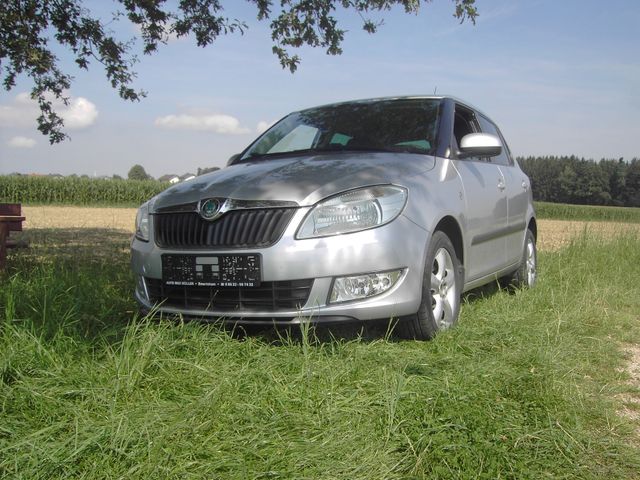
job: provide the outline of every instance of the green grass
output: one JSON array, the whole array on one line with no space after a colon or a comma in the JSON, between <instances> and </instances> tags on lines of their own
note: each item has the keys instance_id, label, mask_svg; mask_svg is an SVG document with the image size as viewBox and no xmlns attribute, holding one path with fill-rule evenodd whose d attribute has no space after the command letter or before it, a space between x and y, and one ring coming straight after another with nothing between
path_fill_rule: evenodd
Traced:
<instances>
[{"instance_id":1,"label":"green grass","mask_svg":"<svg viewBox=\"0 0 640 480\"><path fill-rule=\"evenodd\" d=\"M535 289L513 293L488 289L467 295L458 327L429 342L395 341L379 333L367 338L318 341L312 328L282 339L272 333L237 338L218 327L192 323L185 324L137 318L131 296L133 286L128 270L127 235L105 231L102 242L75 250L58 241L64 231L30 231L32 249L11 254L9 271L0 281L0 478L334 478L338 479L475 478L550 478L627 479L640 477L640 446L630 421L615 414L622 402L613 395L623 391L640 394L627 384L621 342L639 342L640 281L640 239L631 235L602 244L585 235L560 252L540 254L540 281Z\"/></svg>"},{"instance_id":2,"label":"green grass","mask_svg":"<svg viewBox=\"0 0 640 480\"><path fill-rule=\"evenodd\" d=\"M603 221L633 223L640 223L640 208L625 207L603 206L575 205L544 202L534 202L536 211L538 218L564 220L591 221Z\"/></svg>"}]
</instances>

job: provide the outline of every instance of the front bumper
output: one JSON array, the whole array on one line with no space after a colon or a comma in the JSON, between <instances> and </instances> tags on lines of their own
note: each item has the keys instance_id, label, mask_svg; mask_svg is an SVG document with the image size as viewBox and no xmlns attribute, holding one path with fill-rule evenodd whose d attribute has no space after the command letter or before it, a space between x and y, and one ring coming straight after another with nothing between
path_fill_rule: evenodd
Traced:
<instances>
[{"instance_id":1,"label":"front bumper","mask_svg":"<svg viewBox=\"0 0 640 480\"><path fill-rule=\"evenodd\" d=\"M137 278L136 299L144 312L154 310L164 314L200 318L206 320L253 324L295 324L305 322L320 323L397 318L415 313L420 305L425 248L429 239L429 233L403 216L384 226L360 232L315 239L295 240L295 231L309 209L302 208L295 215L279 241L271 247L259 249L189 250L159 249L151 237L148 243L134 238L132 242L132 269ZM195 308L157 305L150 299L147 282L156 282L162 278L161 253L209 254L214 253L236 254L259 253L262 259L262 282L279 282L303 279L313 279L306 301L297 308L279 309L216 309L215 303L206 308ZM377 296L341 303L330 303L329 298L335 277L385 271L403 269L402 276L391 289Z\"/></svg>"}]
</instances>

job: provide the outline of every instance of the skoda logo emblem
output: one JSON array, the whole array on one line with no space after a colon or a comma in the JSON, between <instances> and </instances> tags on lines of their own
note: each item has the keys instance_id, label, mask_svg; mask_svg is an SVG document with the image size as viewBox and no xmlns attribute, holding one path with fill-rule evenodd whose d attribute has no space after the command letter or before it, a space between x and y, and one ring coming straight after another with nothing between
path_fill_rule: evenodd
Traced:
<instances>
[{"instance_id":1,"label":"skoda logo emblem","mask_svg":"<svg viewBox=\"0 0 640 480\"><path fill-rule=\"evenodd\" d=\"M203 219L208 220L213 220L219 217L221 213L220 211L223 204L217 199L213 198L212 199L208 199L202 202L200 206L200 215Z\"/></svg>"}]
</instances>

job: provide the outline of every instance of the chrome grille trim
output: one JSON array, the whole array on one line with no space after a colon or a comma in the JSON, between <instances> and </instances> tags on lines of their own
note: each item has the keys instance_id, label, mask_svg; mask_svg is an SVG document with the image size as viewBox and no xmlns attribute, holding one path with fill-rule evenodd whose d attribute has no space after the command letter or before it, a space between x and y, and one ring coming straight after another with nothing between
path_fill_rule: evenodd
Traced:
<instances>
[{"instance_id":1,"label":"chrome grille trim","mask_svg":"<svg viewBox=\"0 0 640 480\"><path fill-rule=\"evenodd\" d=\"M296 208L270 208L264 209L238 210L227 212L215 221L203 220L197 212L187 212L155 214L153 217L155 241L158 246L164 248L263 248L273 245L278 241L297 210Z\"/></svg>"},{"instance_id":2,"label":"chrome grille trim","mask_svg":"<svg viewBox=\"0 0 640 480\"><path fill-rule=\"evenodd\" d=\"M212 199L218 200L222 206L222 213L238 210L263 209L272 208L294 208L299 206L297 202L292 201L272 200L241 200L229 198L213 197L206 197L199 201L183 204L157 208L153 213L160 214L186 212L199 212L201 204L207 200Z\"/></svg>"}]
</instances>

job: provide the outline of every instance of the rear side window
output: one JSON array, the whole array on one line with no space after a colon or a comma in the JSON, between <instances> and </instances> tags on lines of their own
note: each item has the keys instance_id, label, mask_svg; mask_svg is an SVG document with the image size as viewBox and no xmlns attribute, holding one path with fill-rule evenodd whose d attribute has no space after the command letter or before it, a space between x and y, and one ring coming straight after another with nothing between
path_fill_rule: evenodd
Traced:
<instances>
[{"instance_id":1,"label":"rear side window","mask_svg":"<svg viewBox=\"0 0 640 480\"><path fill-rule=\"evenodd\" d=\"M508 148L505 143L503 138L496 126L488 119L481 115L477 115L477 119L480 125L481 129L483 133L487 133L495 136L499 139L502 145L502 151L500 155L490 159L491 163L502 165L512 165L513 163L510 157Z\"/></svg>"}]
</instances>

